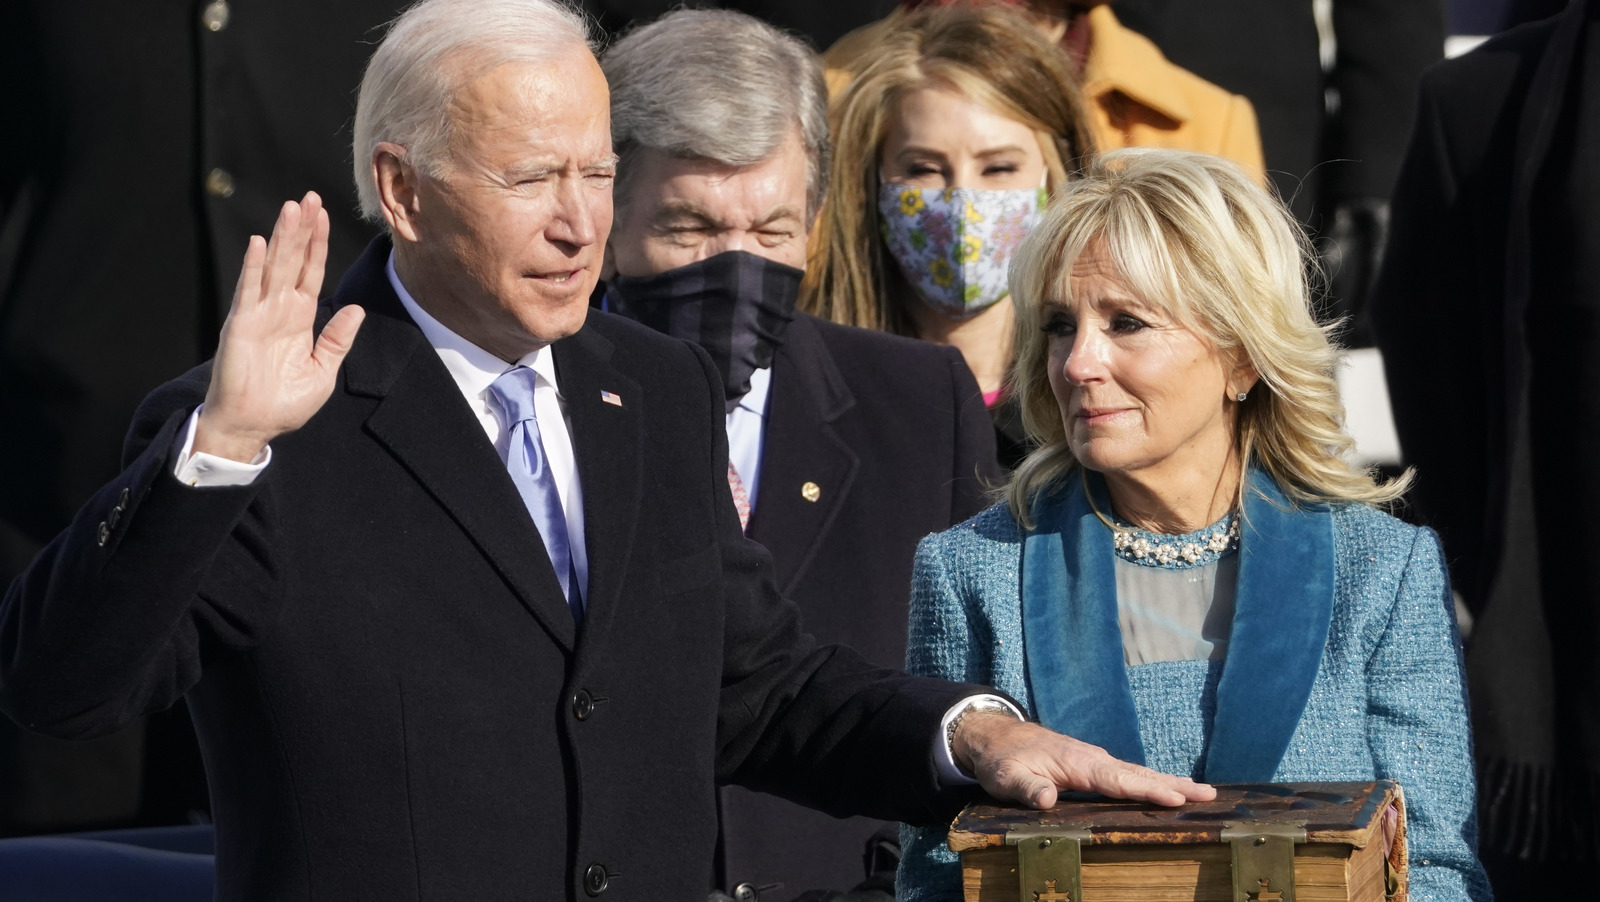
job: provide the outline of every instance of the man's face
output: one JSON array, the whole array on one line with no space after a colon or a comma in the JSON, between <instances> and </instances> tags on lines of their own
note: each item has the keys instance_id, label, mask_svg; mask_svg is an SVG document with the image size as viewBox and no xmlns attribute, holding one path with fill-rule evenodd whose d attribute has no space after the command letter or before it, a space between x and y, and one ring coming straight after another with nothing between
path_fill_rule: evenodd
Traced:
<instances>
[{"instance_id":1,"label":"man's face","mask_svg":"<svg viewBox=\"0 0 1600 902\"><path fill-rule=\"evenodd\" d=\"M513 63L500 66L465 86L452 103L454 134L441 177L417 176L413 243L397 237L402 278L424 308L466 339L510 361L577 331L584 323L590 294L598 278L612 217L611 194L614 166L609 129L609 95L601 70L588 51L576 48L568 54L540 64Z\"/></svg>"},{"instance_id":2,"label":"man's face","mask_svg":"<svg viewBox=\"0 0 1600 902\"><path fill-rule=\"evenodd\" d=\"M608 258L614 274L631 277L654 275L737 249L797 268L804 268L809 224L806 214L808 161L797 129L772 155L755 165L736 167L700 160L677 159L650 149L643 150L632 163L630 196L609 239Z\"/></svg>"}]
</instances>

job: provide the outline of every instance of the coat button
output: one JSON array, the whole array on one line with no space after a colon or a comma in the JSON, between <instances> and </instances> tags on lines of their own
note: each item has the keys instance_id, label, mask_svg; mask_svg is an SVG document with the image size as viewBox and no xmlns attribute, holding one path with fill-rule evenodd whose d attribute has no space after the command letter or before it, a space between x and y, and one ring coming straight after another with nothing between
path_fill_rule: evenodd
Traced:
<instances>
[{"instance_id":1,"label":"coat button","mask_svg":"<svg viewBox=\"0 0 1600 902\"><path fill-rule=\"evenodd\" d=\"M97 535L98 545L103 547L108 541L110 533L110 529L107 523L103 521L98 525Z\"/></svg>"},{"instance_id":2,"label":"coat button","mask_svg":"<svg viewBox=\"0 0 1600 902\"><path fill-rule=\"evenodd\" d=\"M607 889L609 882L609 874L601 863L594 863L587 868L584 875L584 890L590 896L599 896Z\"/></svg>"},{"instance_id":3,"label":"coat button","mask_svg":"<svg viewBox=\"0 0 1600 902\"><path fill-rule=\"evenodd\" d=\"M572 709L575 717L580 721L586 720L594 711L594 702L592 696L586 690L580 689L575 694L572 701Z\"/></svg>"},{"instance_id":4,"label":"coat button","mask_svg":"<svg viewBox=\"0 0 1600 902\"><path fill-rule=\"evenodd\" d=\"M129 489L125 488L121 491L116 507L126 509L130 499L130 493Z\"/></svg>"},{"instance_id":5,"label":"coat button","mask_svg":"<svg viewBox=\"0 0 1600 902\"><path fill-rule=\"evenodd\" d=\"M214 0L203 9L201 16L202 23L206 29L212 32L219 32L227 27L232 12L225 0Z\"/></svg>"},{"instance_id":6,"label":"coat button","mask_svg":"<svg viewBox=\"0 0 1600 902\"><path fill-rule=\"evenodd\" d=\"M210 171L205 178L205 190L210 196L227 199L235 194L235 184L232 175L224 169L217 168Z\"/></svg>"},{"instance_id":7,"label":"coat button","mask_svg":"<svg viewBox=\"0 0 1600 902\"><path fill-rule=\"evenodd\" d=\"M113 507L109 513L107 518L106 523L110 528L115 528L124 509L120 507Z\"/></svg>"},{"instance_id":8,"label":"coat button","mask_svg":"<svg viewBox=\"0 0 1600 902\"><path fill-rule=\"evenodd\" d=\"M738 884L733 890L732 897L737 902L758 902L759 898L759 890L751 883L746 882Z\"/></svg>"}]
</instances>

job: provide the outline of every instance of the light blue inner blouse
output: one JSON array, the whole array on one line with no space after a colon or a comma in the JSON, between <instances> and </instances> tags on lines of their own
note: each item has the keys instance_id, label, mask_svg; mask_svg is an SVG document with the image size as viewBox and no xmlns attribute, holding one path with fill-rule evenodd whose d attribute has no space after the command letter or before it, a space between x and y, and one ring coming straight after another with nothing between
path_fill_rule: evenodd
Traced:
<instances>
[{"instance_id":1,"label":"light blue inner blouse","mask_svg":"<svg viewBox=\"0 0 1600 902\"><path fill-rule=\"evenodd\" d=\"M1187 535L1175 536L1149 532L1119 523L1114 573L1118 613L1125 661L1128 666L1160 662L1225 659L1235 606L1239 559L1234 547L1214 538L1227 535L1236 515L1229 514L1214 524Z\"/></svg>"}]
</instances>

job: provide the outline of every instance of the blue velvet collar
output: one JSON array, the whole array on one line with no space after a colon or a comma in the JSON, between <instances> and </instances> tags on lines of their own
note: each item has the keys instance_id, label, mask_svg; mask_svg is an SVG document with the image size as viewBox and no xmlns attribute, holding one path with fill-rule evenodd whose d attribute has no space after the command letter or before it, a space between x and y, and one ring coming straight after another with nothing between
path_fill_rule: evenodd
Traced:
<instances>
[{"instance_id":1,"label":"blue velvet collar","mask_svg":"<svg viewBox=\"0 0 1600 902\"><path fill-rule=\"evenodd\" d=\"M1326 506L1294 507L1265 473L1252 469L1247 475L1236 604L1227 656L1219 683L1203 778L1209 782L1270 782L1296 728L1320 666L1332 612L1335 577L1332 516ZM1123 653L1116 598L1112 535L1090 506L1085 481L1101 512L1111 510L1103 479L1089 473L1087 481L1072 477L1069 487L1035 506L1036 527L1025 536L1022 554L1022 612L1027 679L1042 724L1103 748L1118 758L1139 763L1146 761Z\"/></svg>"}]
</instances>

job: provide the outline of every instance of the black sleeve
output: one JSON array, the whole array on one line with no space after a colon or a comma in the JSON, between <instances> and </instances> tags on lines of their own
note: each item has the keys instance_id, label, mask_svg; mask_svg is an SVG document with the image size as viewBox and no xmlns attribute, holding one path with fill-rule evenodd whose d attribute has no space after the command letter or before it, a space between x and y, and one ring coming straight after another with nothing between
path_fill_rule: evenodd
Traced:
<instances>
[{"instance_id":1,"label":"black sleeve","mask_svg":"<svg viewBox=\"0 0 1600 902\"><path fill-rule=\"evenodd\" d=\"M1334 0L1332 12L1337 54L1329 82L1339 96L1338 112L1332 123L1322 159L1352 161L1351 165L1332 167L1327 207L1356 198L1388 199L1394 186L1414 114L1417 87L1422 71L1442 58L1445 32L1442 0Z\"/></svg>"},{"instance_id":2,"label":"black sleeve","mask_svg":"<svg viewBox=\"0 0 1600 902\"><path fill-rule=\"evenodd\" d=\"M1490 365L1498 353L1494 334L1500 318L1492 312L1500 296L1503 254L1494 254L1495 235L1477 235L1476 216L1465 198L1436 95L1425 82L1413 134L1394 193L1392 223L1381 270L1368 307L1377 345L1382 352L1393 414L1406 464L1417 467L1418 479L1411 496L1423 518L1441 532L1457 584L1471 586L1484 550L1475 528L1450 529L1452 523L1466 527L1479 522L1488 465L1485 454L1492 437L1485 409L1501 388L1490 384ZM1503 253L1503 229L1498 238Z\"/></svg>"},{"instance_id":3,"label":"black sleeve","mask_svg":"<svg viewBox=\"0 0 1600 902\"><path fill-rule=\"evenodd\" d=\"M128 440L125 469L91 498L70 523L7 589L0 612L0 709L29 729L66 738L86 738L110 733L142 714L168 707L199 680L203 649L212 643L249 648L256 611L272 604L279 584L269 554L270 468L248 487L198 488L181 485L172 473L173 442L204 395L209 370L203 367L152 393L137 415Z\"/></svg>"},{"instance_id":4,"label":"black sleeve","mask_svg":"<svg viewBox=\"0 0 1600 902\"><path fill-rule=\"evenodd\" d=\"M716 533L722 556L725 617L722 688L718 717L718 779L778 795L836 815L854 814L919 823L949 816L967 793L940 791L930 752L944 713L963 698L992 689L917 677L872 665L846 646L820 646L802 629L798 607L778 592L767 550L744 537L726 480L727 451L720 377L704 350L693 348L707 381L706 434L715 435L711 464L705 476L706 488L716 499Z\"/></svg>"}]
</instances>

